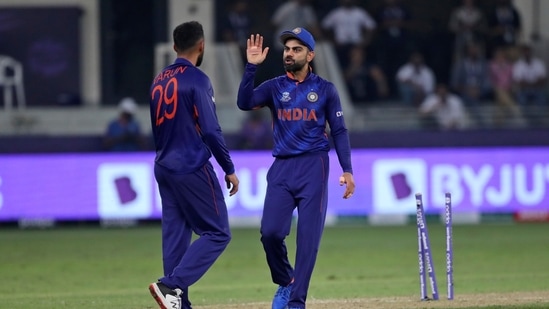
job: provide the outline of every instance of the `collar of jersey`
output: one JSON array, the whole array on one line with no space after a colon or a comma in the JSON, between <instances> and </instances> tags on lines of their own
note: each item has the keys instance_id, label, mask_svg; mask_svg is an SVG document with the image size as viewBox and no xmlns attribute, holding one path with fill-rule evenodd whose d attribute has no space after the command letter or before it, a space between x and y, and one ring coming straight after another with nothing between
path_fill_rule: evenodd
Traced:
<instances>
[{"instance_id":1,"label":"collar of jersey","mask_svg":"<svg viewBox=\"0 0 549 309\"><path fill-rule=\"evenodd\" d=\"M180 64L194 66L190 61L184 58L179 57L173 62L176 64Z\"/></svg>"},{"instance_id":2,"label":"collar of jersey","mask_svg":"<svg viewBox=\"0 0 549 309\"><path fill-rule=\"evenodd\" d=\"M286 76L292 80L297 81L299 83L301 83L308 79L312 72L312 68L313 67L309 66L309 71L308 73L303 80L298 80L294 78L294 74L293 76L290 72L286 72Z\"/></svg>"}]
</instances>

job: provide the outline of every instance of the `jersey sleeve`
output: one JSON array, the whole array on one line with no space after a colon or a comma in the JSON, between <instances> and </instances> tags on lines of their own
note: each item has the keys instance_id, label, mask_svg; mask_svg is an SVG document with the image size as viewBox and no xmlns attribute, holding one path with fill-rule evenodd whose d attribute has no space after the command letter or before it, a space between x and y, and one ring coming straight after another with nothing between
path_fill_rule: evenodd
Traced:
<instances>
[{"instance_id":1,"label":"jersey sleeve","mask_svg":"<svg viewBox=\"0 0 549 309\"><path fill-rule=\"evenodd\" d=\"M326 118L330 128L330 133L333 139L336 152L340 165L342 168L343 172L353 173L351 159L351 150L348 132L345 123L343 113L339 96L335 87L333 84L329 83L326 86L326 93L328 97L326 108Z\"/></svg>"},{"instance_id":2,"label":"jersey sleeve","mask_svg":"<svg viewBox=\"0 0 549 309\"><path fill-rule=\"evenodd\" d=\"M232 161L222 133L222 131L217 118L212 86L209 80L206 76L197 77L197 83L194 91L195 111L195 117L197 118L198 128L204 142L209 148L217 162L226 174L232 174L235 172L234 165Z\"/></svg>"},{"instance_id":3,"label":"jersey sleeve","mask_svg":"<svg viewBox=\"0 0 549 309\"><path fill-rule=\"evenodd\" d=\"M330 29L333 28L335 16L334 18L335 13L332 10L321 22L321 26L326 29Z\"/></svg>"},{"instance_id":4,"label":"jersey sleeve","mask_svg":"<svg viewBox=\"0 0 549 309\"><path fill-rule=\"evenodd\" d=\"M371 30L375 29L377 27L377 23L367 11L361 10L361 23L364 28Z\"/></svg>"},{"instance_id":5,"label":"jersey sleeve","mask_svg":"<svg viewBox=\"0 0 549 309\"><path fill-rule=\"evenodd\" d=\"M254 83L257 66L253 64L247 63L245 69L239 88L238 92L237 101L237 106L242 110L251 110L260 108L268 105L271 100L271 92L268 83L268 81L263 83L254 89Z\"/></svg>"},{"instance_id":6,"label":"jersey sleeve","mask_svg":"<svg viewBox=\"0 0 549 309\"><path fill-rule=\"evenodd\" d=\"M430 94L432 95L428 95L424 101L421 104L419 108L419 111L422 113L429 113L434 111L438 101L438 96L434 94Z\"/></svg>"}]
</instances>

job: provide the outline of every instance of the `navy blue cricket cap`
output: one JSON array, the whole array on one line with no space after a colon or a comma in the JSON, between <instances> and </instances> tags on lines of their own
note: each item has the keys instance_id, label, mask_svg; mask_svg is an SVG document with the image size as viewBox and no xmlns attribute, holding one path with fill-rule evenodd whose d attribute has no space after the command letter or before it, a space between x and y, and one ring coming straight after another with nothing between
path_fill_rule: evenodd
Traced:
<instances>
[{"instance_id":1,"label":"navy blue cricket cap","mask_svg":"<svg viewBox=\"0 0 549 309\"><path fill-rule=\"evenodd\" d=\"M307 46L310 51L314 51L315 43L315 41L311 33L306 30L306 29L299 27L297 27L290 31L291 30L283 31L280 35L280 39L283 44L289 39L293 38L298 40L302 42L305 46Z\"/></svg>"}]
</instances>

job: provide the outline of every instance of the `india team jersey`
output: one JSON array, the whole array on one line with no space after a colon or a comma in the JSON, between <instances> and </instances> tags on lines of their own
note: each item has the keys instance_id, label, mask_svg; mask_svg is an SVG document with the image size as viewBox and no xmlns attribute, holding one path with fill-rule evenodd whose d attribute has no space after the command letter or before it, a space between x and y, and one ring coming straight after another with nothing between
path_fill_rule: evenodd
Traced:
<instances>
[{"instance_id":1,"label":"india team jersey","mask_svg":"<svg viewBox=\"0 0 549 309\"><path fill-rule=\"evenodd\" d=\"M191 173L202 167L209 159L213 155L226 174L234 174L234 168L218 122L214 100L214 92L210 80L205 74L186 59L178 58L173 64L167 67L154 78L150 91L150 110L152 129L156 151L155 162L176 173Z\"/></svg>"},{"instance_id":2,"label":"india team jersey","mask_svg":"<svg viewBox=\"0 0 549 309\"><path fill-rule=\"evenodd\" d=\"M273 120L273 138L274 142L273 157L290 157L312 152L329 151L330 147L326 129L328 123L342 169L346 172L352 172L350 157L350 147L348 135L338 94L334 85L312 72L308 74L304 81L300 82L295 80L288 75L280 76L266 81L254 89L254 79L257 66L248 63L239 89L237 105L241 110L250 110L260 108L265 106L271 109Z\"/></svg>"}]
</instances>

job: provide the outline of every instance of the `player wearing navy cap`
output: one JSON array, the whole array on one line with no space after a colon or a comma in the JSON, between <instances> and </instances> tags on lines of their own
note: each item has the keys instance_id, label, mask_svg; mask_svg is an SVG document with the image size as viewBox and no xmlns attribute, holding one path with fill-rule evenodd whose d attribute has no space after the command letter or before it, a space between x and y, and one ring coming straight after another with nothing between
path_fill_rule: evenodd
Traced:
<instances>
[{"instance_id":1,"label":"player wearing navy cap","mask_svg":"<svg viewBox=\"0 0 549 309\"><path fill-rule=\"evenodd\" d=\"M343 173L339 180L340 185L347 185L342 198L350 198L355 190L355 185L352 173L350 144L339 97L334 85L312 72L310 64L314 57L315 40L309 32L302 27L280 33L280 39L284 45L283 62L287 74L266 81L254 89L254 80L257 66L265 60L269 47L263 48L263 36L257 34L250 37L247 42L247 62L243 78L240 85L237 103L241 110L253 110L267 106L271 111L273 122L273 133L274 145L272 153L275 159L267 175L268 184L261 223L261 238L273 282L279 286L273 299L272 309L297 308L305 308L306 299L311 276L314 268L324 226L327 207L327 189L329 166L329 143L326 123L330 128L330 132ZM294 266L289 262L285 240L290 231L293 212L296 207L298 212L296 257Z\"/></svg>"},{"instance_id":2,"label":"player wearing navy cap","mask_svg":"<svg viewBox=\"0 0 549 309\"><path fill-rule=\"evenodd\" d=\"M225 180L231 196L237 192L239 183L217 119L212 86L208 77L197 67L201 64L204 53L204 32L201 24L193 21L179 25L173 30L174 49L177 55L175 62L166 68L154 78L150 92L150 111L156 154L154 170L162 202L162 252L164 275L158 281L149 285L150 292L162 309L190 309L191 305L188 295L188 287L200 279L222 253L231 239L226 206L221 188L209 159L213 155L225 173ZM191 240L193 232L199 236L191 245Z\"/></svg>"}]
</instances>

